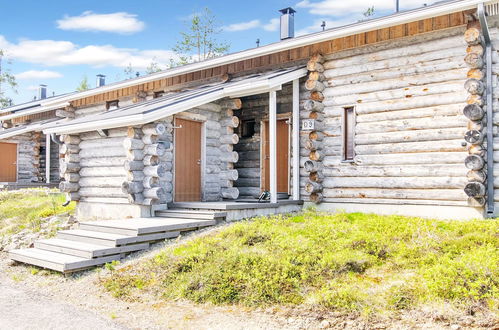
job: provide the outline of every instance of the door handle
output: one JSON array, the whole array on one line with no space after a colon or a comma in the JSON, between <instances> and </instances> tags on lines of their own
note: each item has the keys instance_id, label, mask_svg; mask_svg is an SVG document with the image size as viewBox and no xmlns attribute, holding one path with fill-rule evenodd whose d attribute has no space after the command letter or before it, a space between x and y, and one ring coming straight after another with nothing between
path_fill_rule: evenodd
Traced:
<instances>
[{"instance_id":1,"label":"door handle","mask_svg":"<svg viewBox=\"0 0 499 330\"><path fill-rule=\"evenodd\" d=\"M201 165L201 161L199 158L196 163L198 164L196 165Z\"/></svg>"}]
</instances>

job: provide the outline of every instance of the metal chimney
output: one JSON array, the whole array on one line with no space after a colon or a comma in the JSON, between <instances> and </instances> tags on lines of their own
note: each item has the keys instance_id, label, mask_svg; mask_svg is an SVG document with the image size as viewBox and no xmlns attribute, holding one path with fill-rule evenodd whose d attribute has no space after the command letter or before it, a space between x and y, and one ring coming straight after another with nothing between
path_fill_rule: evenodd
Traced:
<instances>
[{"instance_id":1,"label":"metal chimney","mask_svg":"<svg viewBox=\"0 0 499 330\"><path fill-rule=\"evenodd\" d=\"M96 87L100 87L105 85L105 78L106 76L101 74L97 74L99 75L96 75Z\"/></svg>"},{"instance_id":2,"label":"metal chimney","mask_svg":"<svg viewBox=\"0 0 499 330\"><path fill-rule=\"evenodd\" d=\"M47 96L47 85L41 84L39 85L38 94L38 99L45 99Z\"/></svg>"},{"instance_id":3,"label":"metal chimney","mask_svg":"<svg viewBox=\"0 0 499 330\"><path fill-rule=\"evenodd\" d=\"M296 11L290 7L288 7L280 10L278 11L282 14L280 18L280 39L283 40L294 37L294 14Z\"/></svg>"}]
</instances>

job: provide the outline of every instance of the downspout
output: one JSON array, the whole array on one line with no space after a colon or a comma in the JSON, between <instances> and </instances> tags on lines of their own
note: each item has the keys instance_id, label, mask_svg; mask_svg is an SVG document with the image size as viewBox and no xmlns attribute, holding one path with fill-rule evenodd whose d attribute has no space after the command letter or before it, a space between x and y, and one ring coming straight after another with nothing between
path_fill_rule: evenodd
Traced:
<instances>
[{"instance_id":1,"label":"downspout","mask_svg":"<svg viewBox=\"0 0 499 330\"><path fill-rule=\"evenodd\" d=\"M486 102L487 124L487 131L486 135L487 141L487 194L486 213L486 217L492 217L494 214L494 196L493 151L493 97L492 74L492 48L490 35L486 17L485 7L483 3L479 3L477 9L478 16L486 48L485 51L486 73Z\"/></svg>"}]
</instances>

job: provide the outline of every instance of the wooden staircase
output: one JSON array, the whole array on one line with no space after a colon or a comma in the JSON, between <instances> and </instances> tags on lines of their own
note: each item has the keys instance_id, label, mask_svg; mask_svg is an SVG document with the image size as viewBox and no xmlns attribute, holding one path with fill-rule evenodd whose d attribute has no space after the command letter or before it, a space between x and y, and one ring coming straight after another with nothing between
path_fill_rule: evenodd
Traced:
<instances>
[{"instance_id":1,"label":"wooden staircase","mask_svg":"<svg viewBox=\"0 0 499 330\"><path fill-rule=\"evenodd\" d=\"M12 260L45 268L65 273L69 273L83 270L121 259L130 253L142 250L148 249L151 243L167 239L178 237L180 233L214 225L218 222L225 220L225 212L200 211L177 209L156 212L156 217L118 220L108 220L80 223L79 228L72 230L63 230L58 232L56 238L35 241L34 248L20 249L9 251L9 255Z\"/></svg>"}]
</instances>

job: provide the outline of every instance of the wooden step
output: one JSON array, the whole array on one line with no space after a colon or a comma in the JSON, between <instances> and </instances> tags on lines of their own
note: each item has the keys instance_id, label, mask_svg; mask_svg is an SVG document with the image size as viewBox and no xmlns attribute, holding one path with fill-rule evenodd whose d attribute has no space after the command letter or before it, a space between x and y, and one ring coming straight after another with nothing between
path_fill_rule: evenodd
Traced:
<instances>
[{"instance_id":1,"label":"wooden step","mask_svg":"<svg viewBox=\"0 0 499 330\"><path fill-rule=\"evenodd\" d=\"M77 241L91 244L102 245L112 247L143 242L147 242L156 241L179 236L180 232L163 232L146 235L134 236L115 234L111 233L87 230L78 229L76 230L68 230L58 231L57 238L68 240Z\"/></svg>"},{"instance_id":2,"label":"wooden step","mask_svg":"<svg viewBox=\"0 0 499 330\"><path fill-rule=\"evenodd\" d=\"M224 220L227 214L226 212L204 211L191 210L179 209L167 209L169 210L157 211L155 213L157 217L179 218L190 219L219 220Z\"/></svg>"},{"instance_id":3,"label":"wooden step","mask_svg":"<svg viewBox=\"0 0 499 330\"><path fill-rule=\"evenodd\" d=\"M149 243L144 243L115 247L110 247L102 245L91 244L77 241L54 238L52 239L47 239L36 241L33 247L43 250L66 254L90 259L93 258L106 256L143 250L149 248Z\"/></svg>"},{"instance_id":4,"label":"wooden step","mask_svg":"<svg viewBox=\"0 0 499 330\"><path fill-rule=\"evenodd\" d=\"M215 225L217 221L213 220L191 219L155 217L156 218L143 218L119 220L109 220L80 223L80 229L90 231L94 231L98 232L132 236L137 235L143 235L155 233L175 231L176 232L190 230L197 228Z\"/></svg>"},{"instance_id":5,"label":"wooden step","mask_svg":"<svg viewBox=\"0 0 499 330\"><path fill-rule=\"evenodd\" d=\"M36 248L29 248L27 249L23 249L13 250L9 252L10 259L20 262L29 264L65 273L78 271L100 265L120 259L120 254L90 259L66 254L43 250Z\"/></svg>"}]
</instances>

